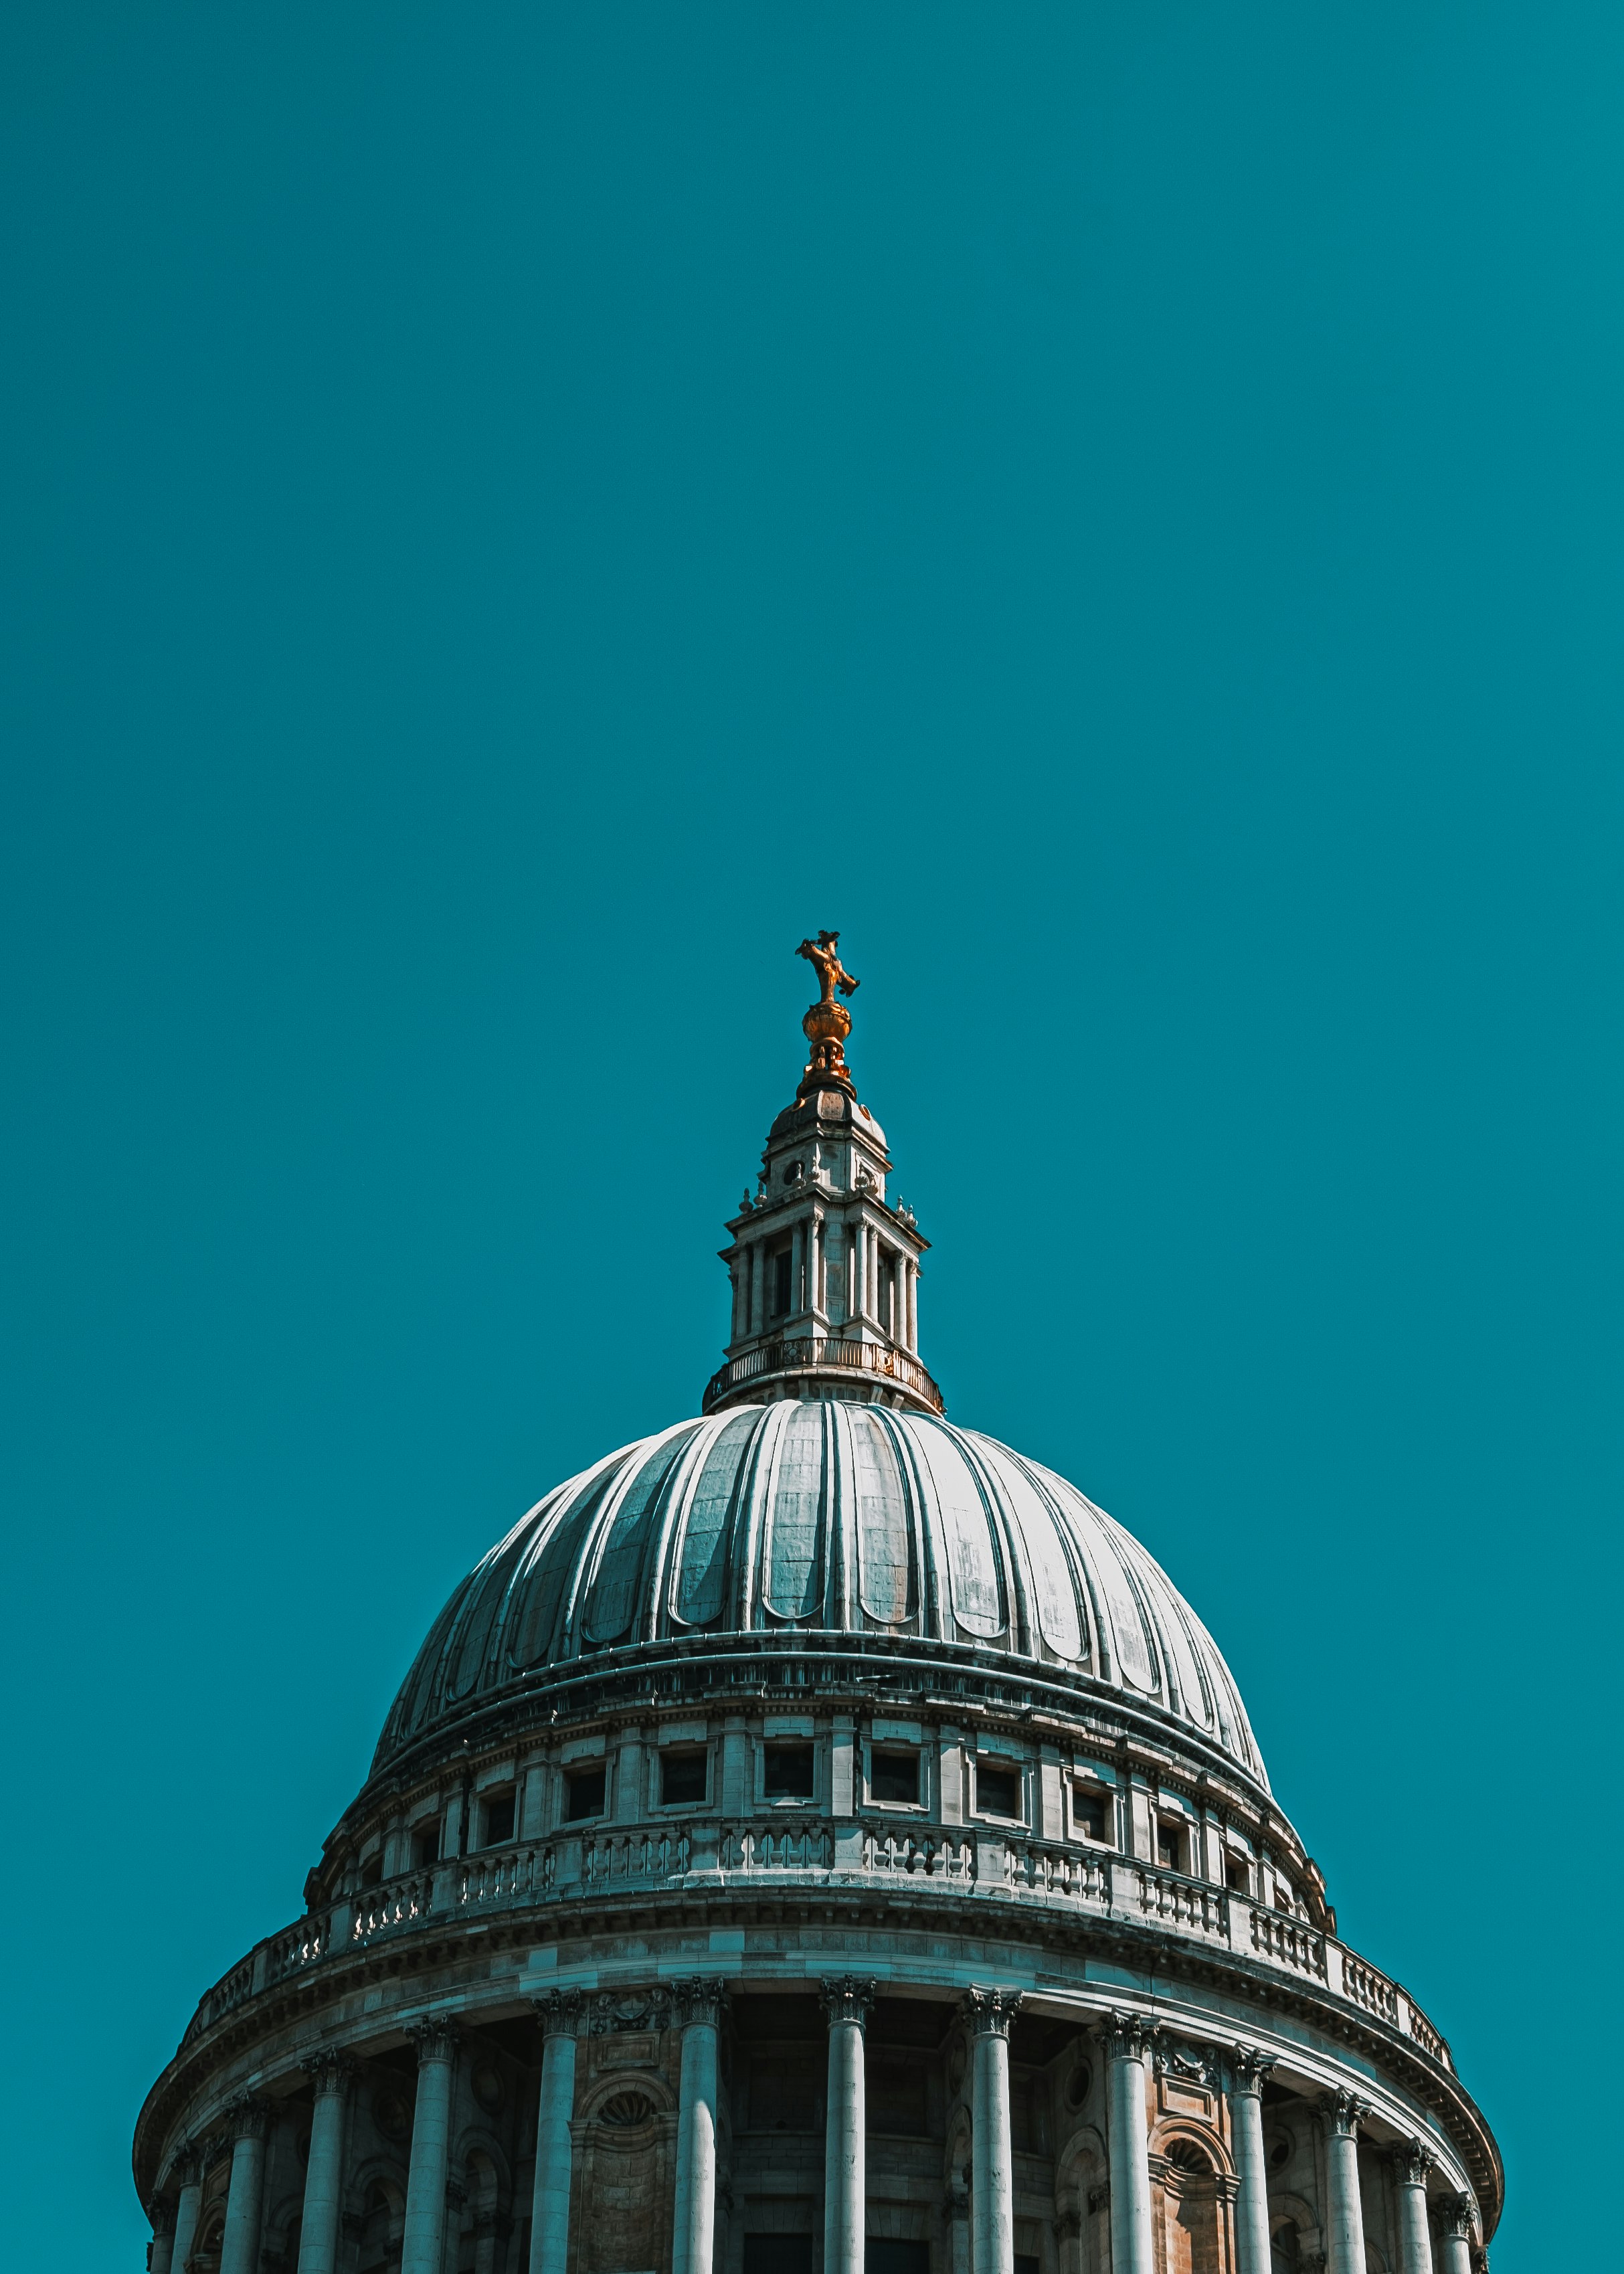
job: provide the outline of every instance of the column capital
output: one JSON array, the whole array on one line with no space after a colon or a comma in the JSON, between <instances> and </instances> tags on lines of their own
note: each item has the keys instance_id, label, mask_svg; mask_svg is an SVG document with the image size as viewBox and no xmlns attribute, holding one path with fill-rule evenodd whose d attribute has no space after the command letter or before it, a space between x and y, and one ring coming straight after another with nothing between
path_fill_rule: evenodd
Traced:
<instances>
[{"instance_id":1,"label":"column capital","mask_svg":"<svg viewBox=\"0 0 1624 2274\"><path fill-rule=\"evenodd\" d=\"M1335 2093L1326 2096L1320 2104L1320 2110L1329 2132L1335 2137L1357 2138L1358 2124L1371 2113L1371 2104L1344 2090L1338 2090Z\"/></svg>"},{"instance_id":2,"label":"column capital","mask_svg":"<svg viewBox=\"0 0 1624 2274\"><path fill-rule=\"evenodd\" d=\"M579 2032L583 2004L583 1993L577 1989L560 1991L555 1989L530 2000L544 2038L557 2036L576 2037Z\"/></svg>"},{"instance_id":3,"label":"column capital","mask_svg":"<svg viewBox=\"0 0 1624 2274\"><path fill-rule=\"evenodd\" d=\"M1437 2166L1437 2158L1417 2137L1398 2144L1391 2151L1394 2168L1399 2184L1425 2187L1428 2173Z\"/></svg>"},{"instance_id":4,"label":"column capital","mask_svg":"<svg viewBox=\"0 0 1624 2274\"><path fill-rule=\"evenodd\" d=\"M301 2067L312 2082L315 2097L318 2100L332 2095L347 2095L358 2073L358 2063L350 2055L335 2048L327 2048L301 2061Z\"/></svg>"},{"instance_id":5,"label":"column capital","mask_svg":"<svg viewBox=\"0 0 1624 2274\"><path fill-rule=\"evenodd\" d=\"M1102 2029L1104 2042L1109 2058L1114 2060L1124 2059L1142 2061L1153 2045L1158 2025L1149 2017L1132 2011L1114 2009L1106 2017Z\"/></svg>"},{"instance_id":6,"label":"column capital","mask_svg":"<svg viewBox=\"0 0 1624 2274\"><path fill-rule=\"evenodd\" d=\"M1054 2223L1056 2235L1062 2240L1076 2240L1080 2234L1082 2228L1082 2216L1074 2207L1058 2214Z\"/></svg>"},{"instance_id":7,"label":"column capital","mask_svg":"<svg viewBox=\"0 0 1624 2274\"><path fill-rule=\"evenodd\" d=\"M678 2022L683 2029L695 2026L718 2026L727 2000L727 1984L724 1978L695 1977L675 1982L672 1986Z\"/></svg>"},{"instance_id":8,"label":"column capital","mask_svg":"<svg viewBox=\"0 0 1624 2274\"><path fill-rule=\"evenodd\" d=\"M245 2091L237 2095L227 2105L232 2142L245 2138L263 2138L271 2112L269 2104L261 2097L252 2092Z\"/></svg>"},{"instance_id":9,"label":"column capital","mask_svg":"<svg viewBox=\"0 0 1624 2274\"><path fill-rule=\"evenodd\" d=\"M1231 2092L1260 2096L1262 2086L1268 2074L1275 2066L1276 2057L1249 2045L1238 2045L1231 2048L1229 2057Z\"/></svg>"},{"instance_id":10,"label":"column capital","mask_svg":"<svg viewBox=\"0 0 1624 2274\"><path fill-rule=\"evenodd\" d=\"M829 2025L852 2023L863 2029L878 1986L874 1979L847 1976L823 1978L819 1986L820 1999Z\"/></svg>"},{"instance_id":11,"label":"column capital","mask_svg":"<svg viewBox=\"0 0 1624 2274\"><path fill-rule=\"evenodd\" d=\"M406 2032L417 2047L419 2067L435 2062L449 2063L455 2059L459 2041L459 2032L455 2023L447 2017L431 2017L409 2026Z\"/></svg>"},{"instance_id":12,"label":"column capital","mask_svg":"<svg viewBox=\"0 0 1624 2274\"><path fill-rule=\"evenodd\" d=\"M177 2204L172 2197L159 2192L148 2200L145 2207L155 2240L174 2233L177 2213Z\"/></svg>"},{"instance_id":13,"label":"column capital","mask_svg":"<svg viewBox=\"0 0 1624 2274\"><path fill-rule=\"evenodd\" d=\"M169 2175L169 2182L178 2188L198 2184L200 2179L203 2151L203 2142L201 2137L194 2136L184 2141L177 2148Z\"/></svg>"},{"instance_id":14,"label":"column capital","mask_svg":"<svg viewBox=\"0 0 1624 2274\"><path fill-rule=\"evenodd\" d=\"M1452 2235L1471 2240L1476 2205L1470 2195L1460 2194L1448 2198L1445 2212L1446 2231Z\"/></svg>"},{"instance_id":15,"label":"column capital","mask_svg":"<svg viewBox=\"0 0 1624 2274\"><path fill-rule=\"evenodd\" d=\"M966 1991L960 2007L975 2035L994 2035L1007 2040L1015 2014L1021 2005L1024 1993L1017 1990L975 1986Z\"/></svg>"}]
</instances>

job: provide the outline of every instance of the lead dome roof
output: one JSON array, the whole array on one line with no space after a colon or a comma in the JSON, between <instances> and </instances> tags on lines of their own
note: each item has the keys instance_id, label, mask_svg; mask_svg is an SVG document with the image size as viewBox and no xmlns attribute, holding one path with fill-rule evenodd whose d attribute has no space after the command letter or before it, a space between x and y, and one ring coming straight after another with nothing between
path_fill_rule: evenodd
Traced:
<instances>
[{"instance_id":1,"label":"lead dome roof","mask_svg":"<svg viewBox=\"0 0 1624 2274\"><path fill-rule=\"evenodd\" d=\"M1065 1480L987 1436L917 1412L823 1397L786 1398L688 1420L618 1450L548 1493L460 1584L435 1623L392 1707L374 1759L374 1774L417 1742L490 1705L587 1672L594 1662L667 1656L673 1641L801 1635L806 1651L839 1648L852 1636L891 1637L908 1659L907 1639L1034 1663L1048 1680L1098 1696L1101 1689L1222 1755L1265 1790L1267 1775L1234 1680L1207 1630L1144 1547Z\"/></svg>"}]
</instances>

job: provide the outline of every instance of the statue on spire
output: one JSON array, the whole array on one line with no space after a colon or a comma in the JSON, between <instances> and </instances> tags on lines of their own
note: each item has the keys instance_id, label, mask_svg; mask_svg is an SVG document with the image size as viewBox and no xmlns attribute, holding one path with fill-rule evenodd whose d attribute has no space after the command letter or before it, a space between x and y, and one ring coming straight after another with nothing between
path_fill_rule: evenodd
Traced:
<instances>
[{"instance_id":1,"label":"statue on spire","mask_svg":"<svg viewBox=\"0 0 1624 2274\"><path fill-rule=\"evenodd\" d=\"M838 951L838 931L820 930L816 942L804 938L795 953L814 965L820 975L822 1004L833 1004L835 989L848 998L856 990L861 983L844 969Z\"/></svg>"},{"instance_id":2,"label":"statue on spire","mask_svg":"<svg viewBox=\"0 0 1624 2274\"><path fill-rule=\"evenodd\" d=\"M861 983L843 968L838 951L838 931L820 930L816 942L804 938L796 952L817 970L821 989L820 998L803 1016L802 1028L813 1048L796 1095L802 1100L823 1086L838 1086L854 1099L855 1088L845 1060L843 1044L851 1028L851 1015L836 998L836 990L849 998Z\"/></svg>"}]
</instances>

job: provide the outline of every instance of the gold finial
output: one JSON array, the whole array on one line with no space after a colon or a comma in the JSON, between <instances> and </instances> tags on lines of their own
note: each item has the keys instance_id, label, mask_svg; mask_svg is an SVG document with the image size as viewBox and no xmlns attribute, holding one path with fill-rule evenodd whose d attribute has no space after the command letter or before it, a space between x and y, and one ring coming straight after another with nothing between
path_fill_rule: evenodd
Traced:
<instances>
[{"instance_id":1,"label":"gold finial","mask_svg":"<svg viewBox=\"0 0 1624 2274\"><path fill-rule=\"evenodd\" d=\"M812 1046L811 1054L797 1093L800 1097L824 1084L837 1085L855 1097L854 1087L845 1060L843 1044L851 1029L851 1015L836 998L836 990L849 998L861 983L842 967L838 951L838 931L819 930L816 941L803 939L796 952L817 969L821 989L820 1000L807 1011L801 1025Z\"/></svg>"}]
</instances>

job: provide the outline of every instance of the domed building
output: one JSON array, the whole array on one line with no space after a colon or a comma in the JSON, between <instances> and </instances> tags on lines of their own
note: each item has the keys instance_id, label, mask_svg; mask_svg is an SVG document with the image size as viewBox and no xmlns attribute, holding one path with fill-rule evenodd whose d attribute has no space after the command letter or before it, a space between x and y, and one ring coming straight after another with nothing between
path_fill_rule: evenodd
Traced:
<instances>
[{"instance_id":1,"label":"domed building","mask_svg":"<svg viewBox=\"0 0 1624 2274\"><path fill-rule=\"evenodd\" d=\"M255 1947L205 1995L139 2118L134 2177L153 2220L152 2274L1467 2274L1483 2265L1503 2195L1499 2153L1440 2033L1408 1993L1342 1941L1322 1878L1274 1798L1238 1689L1203 1623L1144 1548L1064 1478L946 1415L919 1350L918 1285L927 1241L892 1188L888 1143L845 1065L850 982L829 934L802 946L821 976L808 1067L728 1231L733 1334L699 1414L617 1450L548 1492L458 1586L406 1675L361 1790L327 1840L298 1920Z\"/></svg>"}]
</instances>

